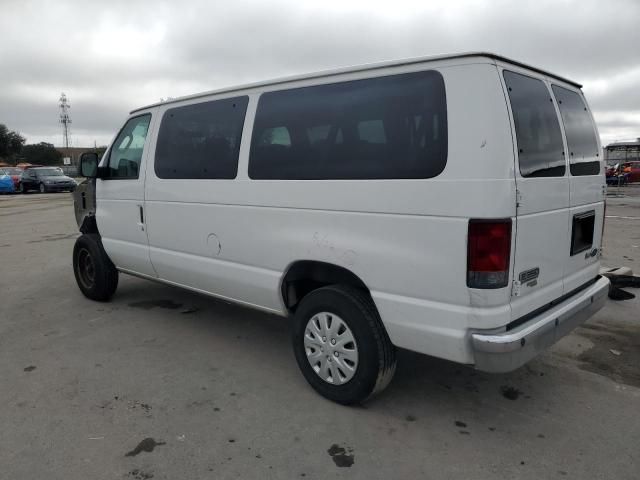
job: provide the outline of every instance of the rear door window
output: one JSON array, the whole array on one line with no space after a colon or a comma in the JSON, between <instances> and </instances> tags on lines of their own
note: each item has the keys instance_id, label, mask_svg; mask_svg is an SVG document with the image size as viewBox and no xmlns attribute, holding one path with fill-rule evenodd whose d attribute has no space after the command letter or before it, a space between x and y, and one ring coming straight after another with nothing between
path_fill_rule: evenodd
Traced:
<instances>
[{"instance_id":1,"label":"rear door window","mask_svg":"<svg viewBox=\"0 0 640 480\"><path fill-rule=\"evenodd\" d=\"M504 70L503 74L507 88L515 125L520 170L522 177L560 177L565 175L566 168L561 131L558 119L549 90L541 80Z\"/></svg>"},{"instance_id":2,"label":"rear door window","mask_svg":"<svg viewBox=\"0 0 640 480\"><path fill-rule=\"evenodd\" d=\"M556 85L552 85L552 89L560 110L565 131L569 151L570 173L575 176L586 175L596 175L600 173L600 166L598 145L591 117L582 98L578 93Z\"/></svg>"}]
</instances>

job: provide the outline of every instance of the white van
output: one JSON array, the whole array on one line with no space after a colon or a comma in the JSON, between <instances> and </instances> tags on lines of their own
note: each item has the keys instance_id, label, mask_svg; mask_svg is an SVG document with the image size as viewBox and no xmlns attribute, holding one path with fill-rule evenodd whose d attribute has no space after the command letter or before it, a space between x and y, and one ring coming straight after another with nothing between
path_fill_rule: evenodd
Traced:
<instances>
[{"instance_id":1,"label":"white van","mask_svg":"<svg viewBox=\"0 0 640 480\"><path fill-rule=\"evenodd\" d=\"M471 53L375 64L252 84L177 99L134 110L100 161L95 154L84 154L80 171L90 179L76 194L76 213L82 234L73 251L74 272L82 293L93 300L106 301L115 293L119 272L173 285L292 318L294 351L300 369L312 387L327 398L345 404L362 402L387 385L395 370L395 346L496 372L515 370L591 316L605 304L609 281L598 275L604 212L605 179L596 127L578 83L493 54Z\"/></svg>"}]
</instances>

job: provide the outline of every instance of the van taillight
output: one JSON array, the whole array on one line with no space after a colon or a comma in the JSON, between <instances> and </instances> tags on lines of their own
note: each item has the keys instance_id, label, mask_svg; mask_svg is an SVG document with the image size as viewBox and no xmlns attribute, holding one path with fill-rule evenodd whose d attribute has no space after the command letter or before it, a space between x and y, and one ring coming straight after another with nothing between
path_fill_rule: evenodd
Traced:
<instances>
[{"instance_id":1,"label":"van taillight","mask_svg":"<svg viewBox=\"0 0 640 480\"><path fill-rule=\"evenodd\" d=\"M509 272L512 219L488 220L477 220L471 219L468 225L468 253L467 286L471 288L489 289L500 288L507 286L509 277Z\"/></svg>"}]
</instances>

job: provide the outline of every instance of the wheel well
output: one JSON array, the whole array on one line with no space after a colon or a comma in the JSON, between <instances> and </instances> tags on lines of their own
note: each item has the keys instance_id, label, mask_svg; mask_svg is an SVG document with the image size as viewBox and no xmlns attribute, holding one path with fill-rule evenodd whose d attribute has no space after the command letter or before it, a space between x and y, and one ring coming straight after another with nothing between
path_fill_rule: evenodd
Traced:
<instances>
[{"instance_id":1,"label":"wheel well","mask_svg":"<svg viewBox=\"0 0 640 480\"><path fill-rule=\"evenodd\" d=\"M294 311L303 297L312 291L323 286L335 284L347 284L362 289L369 294L369 290L364 282L356 275L348 269L330 263L315 261L297 261L289 267L283 279L281 286L281 292L284 303L286 307L290 312Z\"/></svg>"},{"instance_id":2,"label":"wheel well","mask_svg":"<svg viewBox=\"0 0 640 480\"><path fill-rule=\"evenodd\" d=\"M94 233L99 235L99 233L95 217L94 215L86 215L83 219L82 223L79 228L80 232L84 234Z\"/></svg>"}]
</instances>

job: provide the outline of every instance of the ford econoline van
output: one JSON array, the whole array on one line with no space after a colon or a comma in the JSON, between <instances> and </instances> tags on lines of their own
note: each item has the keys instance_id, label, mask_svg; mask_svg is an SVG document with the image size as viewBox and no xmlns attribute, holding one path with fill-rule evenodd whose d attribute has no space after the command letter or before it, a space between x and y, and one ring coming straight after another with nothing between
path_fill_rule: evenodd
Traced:
<instances>
[{"instance_id":1,"label":"ford econoline van","mask_svg":"<svg viewBox=\"0 0 640 480\"><path fill-rule=\"evenodd\" d=\"M73 251L73 266L80 291L91 300L108 301L116 290L119 273L135 275L291 318L294 355L305 378L321 395L342 404L360 403L385 388L395 371L397 347L469 365L487 372L504 372L518 368L594 314L606 301L609 281L599 275L605 190L605 178L598 133L579 83L494 54L471 53L374 64L229 88L154 104L133 111L100 161L95 154L85 153L79 167L88 179L75 194L76 214L81 233Z\"/></svg>"}]
</instances>

